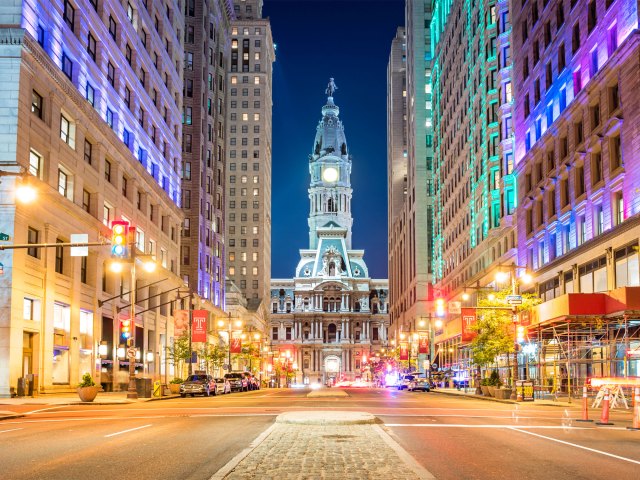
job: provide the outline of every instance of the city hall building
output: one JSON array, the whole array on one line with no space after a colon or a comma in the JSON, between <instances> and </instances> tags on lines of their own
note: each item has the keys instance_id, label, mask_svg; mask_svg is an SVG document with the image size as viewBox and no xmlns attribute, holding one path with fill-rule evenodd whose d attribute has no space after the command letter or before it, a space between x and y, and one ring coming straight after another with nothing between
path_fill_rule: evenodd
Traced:
<instances>
[{"instance_id":1,"label":"city hall building","mask_svg":"<svg viewBox=\"0 0 640 480\"><path fill-rule=\"evenodd\" d=\"M388 280L371 280L364 258L364 251L352 249L352 231L353 219L351 215L352 188L350 182L352 159L349 153L343 125L339 118L339 107L334 103L333 96L336 87L332 78L326 92L328 96L316 133L313 151L309 157L309 247L300 251L300 258L293 279L272 279L270 308L271 350L275 358L284 358L291 362L290 369L294 370L296 382L325 382L366 378L368 361L387 344L388 324Z\"/></svg>"}]
</instances>

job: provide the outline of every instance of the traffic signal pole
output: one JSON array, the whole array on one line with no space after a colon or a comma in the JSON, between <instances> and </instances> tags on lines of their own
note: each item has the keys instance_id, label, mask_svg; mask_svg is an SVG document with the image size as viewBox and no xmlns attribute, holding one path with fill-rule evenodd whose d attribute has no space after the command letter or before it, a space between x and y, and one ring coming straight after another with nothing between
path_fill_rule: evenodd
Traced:
<instances>
[{"instance_id":1,"label":"traffic signal pole","mask_svg":"<svg viewBox=\"0 0 640 480\"><path fill-rule=\"evenodd\" d=\"M127 342L128 349L127 350L129 361L129 384L127 394L128 399L138 399L135 381L135 331L136 327L135 320L136 290L136 268L135 255L136 251L135 238L135 234L133 234L133 239L130 243L131 266L130 273L131 271L130 306L131 335Z\"/></svg>"}]
</instances>

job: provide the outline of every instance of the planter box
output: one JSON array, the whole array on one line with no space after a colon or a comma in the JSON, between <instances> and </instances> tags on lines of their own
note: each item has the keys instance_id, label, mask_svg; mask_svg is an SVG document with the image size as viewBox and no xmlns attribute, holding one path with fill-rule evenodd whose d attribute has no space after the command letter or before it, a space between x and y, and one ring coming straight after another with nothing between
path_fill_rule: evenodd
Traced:
<instances>
[{"instance_id":1,"label":"planter box","mask_svg":"<svg viewBox=\"0 0 640 480\"><path fill-rule=\"evenodd\" d=\"M496 387L494 386L487 386L488 390L489 396L494 397L495 397L495 393Z\"/></svg>"},{"instance_id":2,"label":"planter box","mask_svg":"<svg viewBox=\"0 0 640 480\"><path fill-rule=\"evenodd\" d=\"M484 385L481 385L482 394L485 396L490 396L489 391L489 387Z\"/></svg>"},{"instance_id":3,"label":"planter box","mask_svg":"<svg viewBox=\"0 0 640 480\"><path fill-rule=\"evenodd\" d=\"M511 395L512 391L512 389L504 388L506 389L496 389L495 392L495 398L500 399L509 399Z\"/></svg>"},{"instance_id":4,"label":"planter box","mask_svg":"<svg viewBox=\"0 0 640 480\"><path fill-rule=\"evenodd\" d=\"M89 387L79 387L77 390L79 397L82 402L92 402L96 398L98 391L100 387L96 386Z\"/></svg>"},{"instance_id":5,"label":"planter box","mask_svg":"<svg viewBox=\"0 0 640 480\"><path fill-rule=\"evenodd\" d=\"M182 384L169 384L169 389L172 395L173 394L179 394L180 390L180 385Z\"/></svg>"}]
</instances>

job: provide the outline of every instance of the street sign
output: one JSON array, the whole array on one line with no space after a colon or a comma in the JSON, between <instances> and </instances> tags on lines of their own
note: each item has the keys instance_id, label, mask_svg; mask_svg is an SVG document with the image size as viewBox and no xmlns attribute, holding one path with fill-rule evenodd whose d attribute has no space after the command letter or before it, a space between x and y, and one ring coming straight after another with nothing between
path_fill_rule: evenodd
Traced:
<instances>
[{"instance_id":1,"label":"street sign","mask_svg":"<svg viewBox=\"0 0 640 480\"><path fill-rule=\"evenodd\" d=\"M130 359L131 358L136 356L136 348L132 347L129 347L127 350L127 355Z\"/></svg>"},{"instance_id":2,"label":"street sign","mask_svg":"<svg viewBox=\"0 0 640 480\"><path fill-rule=\"evenodd\" d=\"M10 236L7 234L0 232L0 241L8 241L10 240Z\"/></svg>"},{"instance_id":3,"label":"street sign","mask_svg":"<svg viewBox=\"0 0 640 480\"><path fill-rule=\"evenodd\" d=\"M81 246L79 247L71 247L70 252L70 256L75 257L88 256L88 246ZM70 243L88 243L89 239L88 238L88 234L70 234Z\"/></svg>"},{"instance_id":4,"label":"street sign","mask_svg":"<svg viewBox=\"0 0 640 480\"><path fill-rule=\"evenodd\" d=\"M506 301L511 305L518 305L522 304L522 296L520 295L510 295L506 296Z\"/></svg>"},{"instance_id":5,"label":"street sign","mask_svg":"<svg viewBox=\"0 0 640 480\"><path fill-rule=\"evenodd\" d=\"M457 301L450 301L448 304L448 312L451 314L461 314L461 302Z\"/></svg>"}]
</instances>

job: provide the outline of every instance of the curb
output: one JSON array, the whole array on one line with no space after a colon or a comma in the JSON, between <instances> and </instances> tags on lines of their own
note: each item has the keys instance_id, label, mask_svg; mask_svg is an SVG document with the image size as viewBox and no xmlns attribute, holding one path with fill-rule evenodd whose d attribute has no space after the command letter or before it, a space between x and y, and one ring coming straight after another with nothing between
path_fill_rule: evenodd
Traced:
<instances>
[{"instance_id":1,"label":"curb","mask_svg":"<svg viewBox=\"0 0 640 480\"><path fill-rule=\"evenodd\" d=\"M3 414L1 415L0 416L0 421L5 420L9 420L17 418L21 418L25 417L25 414L15 414L7 415Z\"/></svg>"}]
</instances>

